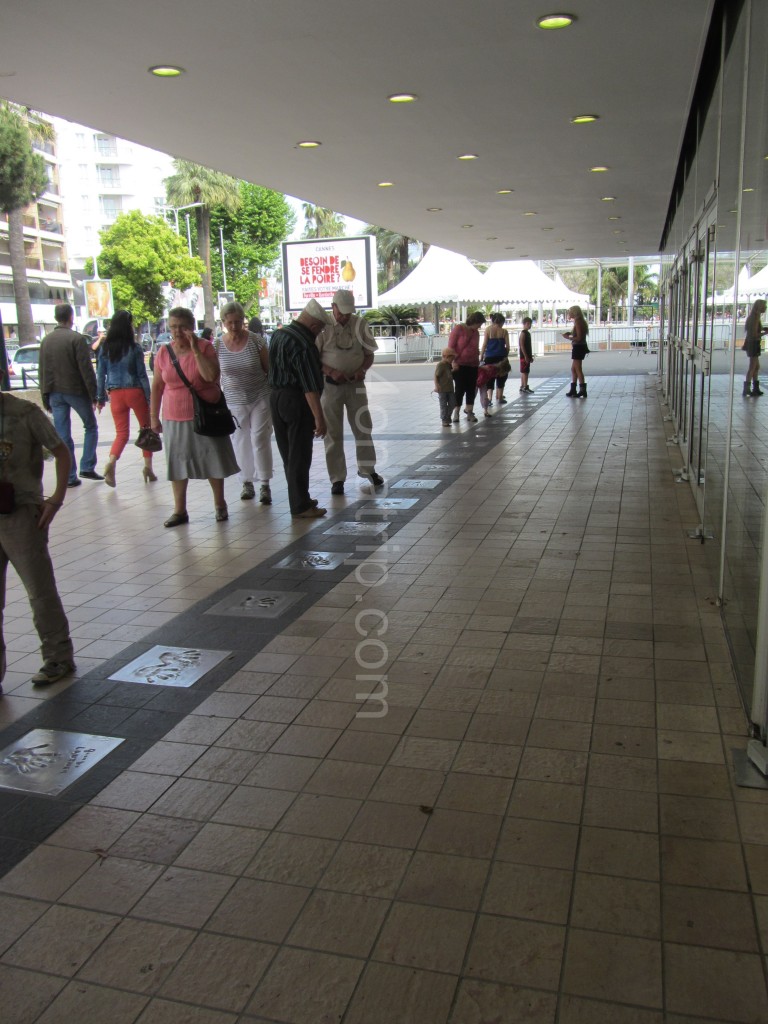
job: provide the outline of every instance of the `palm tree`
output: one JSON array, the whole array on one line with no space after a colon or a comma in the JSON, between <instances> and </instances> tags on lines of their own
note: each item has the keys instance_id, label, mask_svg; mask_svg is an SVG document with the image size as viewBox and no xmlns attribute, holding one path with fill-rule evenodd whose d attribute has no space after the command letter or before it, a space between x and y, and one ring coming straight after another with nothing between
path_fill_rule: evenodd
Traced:
<instances>
[{"instance_id":1,"label":"palm tree","mask_svg":"<svg viewBox=\"0 0 768 1024\"><path fill-rule=\"evenodd\" d=\"M391 230L374 225L367 225L362 233L375 236L377 244L377 258L379 267L385 274L386 291L404 279L412 269L409 263L409 251L411 244L421 245L422 249L422 259L429 247L429 243L421 243L414 239Z\"/></svg>"},{"instance_id":2,"label":"palm tree","mask_svg":"<svg viewBox=\"0 0 768 1024\"><path fill-rule=\"evenodd\" d=\"M220 208L231 213L236 211L242 203L239 182L226 174L182 159L175 159L174 163L175 173L165 181L168 202L171 206L182 207L200 203L195 209L199 255L205 266L202 283L205 307L205 326L213 328L215 324L213 312L214 308L210 264L210 216L212 208Z\"/></svg>"},{"instance_id":3,"label":"palm tree","mask_svg":"<svg viewBox=\"0 0 768 1024\"><path fill-rule=\"evenodd\" d=\"M18 334L21 345L35 342L34 324L26 270L26 259L23 234L23 216L25 208L40 197L47 190L49 183L47 166L43 158L33 151L33 142L52 140L55 135L52 125L42 121L26 108L5 102L0 107L0 204L0 209L6 213L8 219L10 260L17 313Z\"/></svg>"},{"instance_id":4,"label":"palm tree","mask_svg":"<svg viewBox=\"0 0 768 1024\"><path fill-rule=\"evenodd\" d=\"M328 208L315 206L308 202L303 202L302 207L305 219L305 229L303 238L319 238L344 237L346 233L346 228L343 217Z\"/></svg>"}]
</instances>

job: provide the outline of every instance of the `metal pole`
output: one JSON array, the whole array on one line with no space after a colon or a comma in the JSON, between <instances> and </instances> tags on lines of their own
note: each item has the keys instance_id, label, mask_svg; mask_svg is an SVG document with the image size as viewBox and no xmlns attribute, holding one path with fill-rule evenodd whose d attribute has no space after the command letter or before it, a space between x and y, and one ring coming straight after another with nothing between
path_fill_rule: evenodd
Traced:
<instances>
[{"instance_id":1,"label":"metal pole","mask_svg":"<svg viewBox=\"0 0 768 1024\"><path fill-rule=\"evenodd\" d=\"M95 279L99 279L99 276L97 264L97 259L95 255L93 258L93 275Z\"/></svg>"},{"instance_id":2,"label":"metal pole","mask_svg":"<svg viewBox=\"0 0 768 1024\"><path fill-rule=\"evenodd\" d=\"M221 257L223 281L223 290L227 292L227 282L225 260L223 230L223 226L220 226L220 241Z\"/></svg>"},{"instance_id":3,"label":"metal pole","mask_svg":"<svg viewBox=\"0 0 768 1024\"><path fill-rule=\"evenodd\" d=\"M634 304L635 298L634 275L634 257L630 256L628 260L628 322L628 326L634 326Z\"/></svg>"},{"instance_id":4,"label":"metal pole","mask_svg":"<svg viewBox=\"0 0 768 1024\"><path fill-rule=\"evenodd\" d=\"M186 221L187 233L188 245L188 249L190 257L192 256L192 244L191 240L190 219L190 215L185 213Z\"/></svg>"}]
</instances>

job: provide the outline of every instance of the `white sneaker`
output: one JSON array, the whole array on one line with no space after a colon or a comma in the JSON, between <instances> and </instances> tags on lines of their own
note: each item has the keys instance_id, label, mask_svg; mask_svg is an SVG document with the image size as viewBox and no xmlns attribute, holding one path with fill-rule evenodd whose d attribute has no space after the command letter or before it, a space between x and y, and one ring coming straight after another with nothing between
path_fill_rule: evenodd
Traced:
<instances>
[{"instance_id":1,"label":"white sneaker","mask_svg":"<svg viewBox=\"0 0 768 1024\"><path fill-rule=\"evenodd\" d=\"M452 422L456 423L459 422L460 416L458 409L456 409L453 413L452 418Z\"/></svg>"}]
</instances>

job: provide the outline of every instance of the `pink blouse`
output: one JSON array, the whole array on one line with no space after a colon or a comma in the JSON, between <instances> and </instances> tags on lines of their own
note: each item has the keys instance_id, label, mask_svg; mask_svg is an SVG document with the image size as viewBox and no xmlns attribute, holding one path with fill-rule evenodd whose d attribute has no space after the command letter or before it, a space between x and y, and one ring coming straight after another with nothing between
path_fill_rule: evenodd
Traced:
<instances>
[{"instance_id":1,"label":"pink blouse","mask_svg":"<svg viewBox=\"0 0 768 1024\"><path fill-rule=\"evenodd\" d=\"M167 350L167 346L163 345L156 354L154 366L154 374L160 373L164 384L162 400L162 419L172 421L191 421L194 417L194 408L191 393L179 376ZM194 354L190 351L177 357L183 372L200 397L207 401L216 402L221 394L219 384L205 381L200 375ZM201 339L199 345L202 353L207 357L215 350L211 342Z\"/></svg>"},{"instance_id":2,"label":"pink blouse","mask_svg":"<svg viewBox=\"0 0 768 1024\"><path fill-rule=\"evenodd\" d=\"M455 363L461 366L479 366L479 332L477 328L469 328L464 324L457 324L450 333L448 345L456 354Z\"/></svg>"}]
</instances>

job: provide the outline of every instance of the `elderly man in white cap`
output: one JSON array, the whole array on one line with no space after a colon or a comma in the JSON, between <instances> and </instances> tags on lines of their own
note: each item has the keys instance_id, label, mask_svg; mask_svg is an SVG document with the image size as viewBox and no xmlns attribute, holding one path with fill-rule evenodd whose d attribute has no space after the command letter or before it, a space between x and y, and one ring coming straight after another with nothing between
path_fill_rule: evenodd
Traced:
<instances>
[{"instance_id":1,"label":"elderly man in white cap","mask_svg":"<svg viewBox=\"0 0 768 1024\"><path fill-rule=\"evenodd\" d=\"M332 302L333 325L325 328L316 340L326 384L322 397L322 406L327 426L325 441L326 461L333 495L342 495L347 474L343 435L344 409L355 439L358 475L372 482L375 488L383 486L384 480L375 470L376 454L372 439L372 426L365 383L366 373L373 363L377 345L367 321L362 317L355 315L354 295L351 291L340 289L334 294Z\"/></svg>"},{"instance_id":2,"label":"elderly man in white cap","mask_svg":"<svg viewBox=\"0 0 768 1024\"><path fill-rule=\"evenodd\" d=\"M305 519L321 517L327 513L309 495L309 475L311 466L313 437L325 437L326 425L321 404L323 381L320 359L315 343L316 336L330 323L328 315L315 299L310 301L298 317L272 334L269 349L269 367L270 405L276 441L283 463L287 482L290 511L294 517Z\"/></svg>"}]
</instances>

